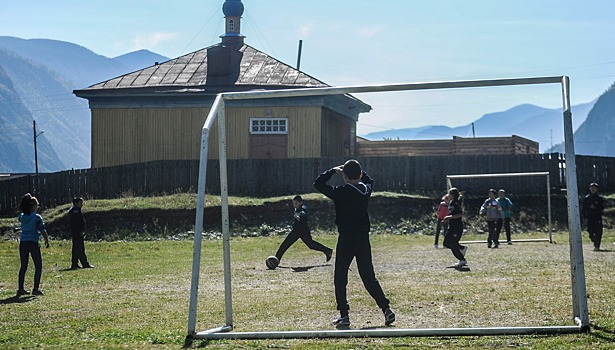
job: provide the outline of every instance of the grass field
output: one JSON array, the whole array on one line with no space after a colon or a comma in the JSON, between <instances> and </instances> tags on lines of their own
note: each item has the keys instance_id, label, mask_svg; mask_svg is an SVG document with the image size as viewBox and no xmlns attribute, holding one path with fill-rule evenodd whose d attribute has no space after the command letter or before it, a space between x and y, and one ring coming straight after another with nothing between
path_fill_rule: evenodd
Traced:
<instances>
[{"instance_id":1,"label":"grass field","mask_svg":"<svg viewBox=\"0 0 615 350\"><path fill-rule=\"evenodd\" d=\"M45 296L14 298L19 266L16 242L0 242L0 349L180 349L185 343L193 242L160 240L145 242L108 242L86 243L87 252L96 269L68 271L70 263L70 242L53 240L51 249L43 249L44 269L42 286ZM455 262L449 250L434 250L431 236L407 235L376 235L372 237L376 273L398 316L395 327L408 328L572 325L569 255L566 233L555 233L556 243L520 243L491 251L482 244L471 244L468 254L470 271L462 272L445 267ZM290 249L277 270L265 270L264 258L274 253L283 237L232 238L234 326L236 331L279 330L314 330L333 329L329 322L336 316L332 285L333 265L325 262L323 255L309 250L299 242ZM402 349L493 349L510 348L543 349L611 349L615 340L615 245L615 232L608 231L604 239L605 252L592 252L588 243L584 247L588 299L592 329L590 334L543 336L499 336L469 337L231 341L194 341L191 348L228 349ZM206 240L203 244L203 255L197 331L224 325L221 240ZM382 314L363 288L353 263L349 284L352 328L384 327ZM314 238L329 246L335 246L336 235L321 233ZM31 289L33 269L30 265L25 284ZM537 234L523 234L513 238L537 238ZM481 239L485 236L470 236L466 239Z\"/></svg>"}]
</instances>

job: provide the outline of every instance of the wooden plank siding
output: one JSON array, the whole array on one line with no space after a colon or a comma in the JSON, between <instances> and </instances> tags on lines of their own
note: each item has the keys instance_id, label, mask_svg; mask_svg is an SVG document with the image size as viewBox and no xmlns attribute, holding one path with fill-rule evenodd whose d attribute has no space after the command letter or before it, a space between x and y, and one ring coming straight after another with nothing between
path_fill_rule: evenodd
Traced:
<instances>
[{"instance_id":1,"label":"wooden plank siding","mask_svg":"<svg viewBox=\"0 0 615 350\"><path fill-rule=\"evenodd\" d=\"M325 108L324 107L321 119L322 128L321 131L321 136L322 152L319 156L326 157L345 156L347 157L355 154L350 151L355 149L356 136L354 133L356 121Z\"/></svg>"},{"instance_id":2,"label":"wooden plank siding","mask_svg":"<svg viewBox=\"0 0 615 350\"><path fill-rule=\"evenodd\" d=\"M92 109L92 168L139 163L158 160L199 160L202 128L210 108L150 108L148 109ZM226 109L227 159L248 159L250 143L250 118L288 118L288 158L308 158L321 156L321 116L323 108L319 107L235 107ZM210 131L209 138L208 159L219 159L217 121ZM340 155L342 149L339 144L339 132L329 139L335 140L331 143L332 150L327 153ZM336 120L348 118L334 116Z\"/></svg>"},{"instance_id":3,"label":"wooden plank siding","mask_svg":"<svg viewBox=\"0 0 615 350\"><path fill-rule=\"evenodd\" d=\"M431 140L397 140L371 141L362 139L357 142L357 155L364 156L435 156L458 155L493 154L538 154L538 143L515 135L511 137L465 138L455 137L453 139Z\"/></svg>"},{"instance_id":4,"label":"wooden plank siding","mask_svg":"<svg viewBox=\"0 0 615 350\"><path fill-rule=\"evenodd\" d=\"M202 127L209 111L209 108L177 108L169 109L165 108L157 109L150 108L142 109L92 109L92 168L147 162L156 160L199 159L201 133Z\"/></svg>"}]
</instances>

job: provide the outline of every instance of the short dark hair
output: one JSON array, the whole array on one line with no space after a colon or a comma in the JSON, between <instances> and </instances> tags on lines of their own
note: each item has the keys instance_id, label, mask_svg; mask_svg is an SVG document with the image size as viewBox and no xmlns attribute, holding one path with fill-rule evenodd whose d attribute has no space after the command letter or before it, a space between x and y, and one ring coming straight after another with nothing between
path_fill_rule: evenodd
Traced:
<instances>
[{"instance_id":1,"label":"short dark hair","mask_svg":"<svg viewBox=\"0 0 615 350\"><path fill-rule=\"evenodd\" d=\"M594 182L590 184L590 187L593 187L591 186L598 188L599 190L599 185L596 183Z\"/></svg>"},{"instance_id":2,"label":"short dark hair","mask_svg":"<svg viewBox=\"0 0 615 350\"><path fill-rule=\"evenodd\" d=\"M343 172L348 178L352 180L359 179L361 175L362 171L360 163L356 160L352 159L347 161L346 161L343 167Z\"/></svg>"},{"instance_id":3,"label":"short dark hair","mask_svg":"<svg viewBox=\"0 0 615 350\"><path fill-rule=\"evenodd\" d=\"M292 200L300 202L303 202L302 197L299 195L295 195Z\"/></svg>"},{"instance_id":4,"label":"short dark hair","mask_svg":"<svg viewBox=\"0 0 615 350\"><path fill-rule=\"evenodd\" d=\"M492 193L497 194L496 190L494 189L490 189L489 192Z\"/></svg>"},{"instance_id":5,"label":"short dark hair","mask_svg":"<svg viewBox=\"0 0 615 350\"><path fill-rule=\"evenodd\" d=\"M72 204L75 205L80 202L83 202L83 198L81 197L74 197L72 201Z\"/></svg>"}]
</instances>

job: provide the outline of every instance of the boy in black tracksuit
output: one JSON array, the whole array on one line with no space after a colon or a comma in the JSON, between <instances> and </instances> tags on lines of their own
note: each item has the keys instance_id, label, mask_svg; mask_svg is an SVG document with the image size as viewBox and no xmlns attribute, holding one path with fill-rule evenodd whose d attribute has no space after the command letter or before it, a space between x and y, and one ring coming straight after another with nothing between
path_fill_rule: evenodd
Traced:
<instances>
[{"instance_id":1,"label":"boy in black tracksuit","mask_svg":"<svg viewBox=\"0 0 615 350\"><path fill-rule=\"evenodd\" d=\"M81 262L83 268L93 268L93 265L90 265L85 254L84 234L86 223L81 209L83 205L83 198L79 197L75 197L73 200L73 204L68 212L71 236L72 238L72 246L71 269L79 269L80 267L77 263Z\"/></svg>"},{"instance_id":2,"label":"boy in black tracksuit","mask_svg":"<svg viewBox=\"0 0 615 350\"><path fill-rule=\"evenodd\" d=\"M302 197L298 195L293 198L294 214L294 218L291 231L282 243L275 255L280 261L287 249L299 239L301 239L310 249L322 252L325 254L327 263L331 259L333 250L317 242L312 239L308 223L307 207L303 203Z\"/></svg>"},{"instance_id":3,"label":"boy in black tracksuit","mask_svg":"<svg viewBox=\"0 0 615 350\"><path fill-rule=\"evenodd\" d=\"M347 297L348 270L353 259L356 258L358 271L366 289L382 310L385 317L385 324L389 325L395 321L395 315L389 306L389 301L386 297L374 273L369 235L370 229L370 223L368 211L368 204L372 191L373 180L362 170L360 164L355 160L349 160L342 166L338 166L328 170L318 176L313 184L316 189L334 201L336 213L336 218L335 222L338 227L339 236L336 251L336 256L334 276L334 283L337 308L340 312L340 317L332 322L339 327L345 327L350 325L349 316L349 308ZM336 172L341 172L345 182L345 186L333 186L326 184Z\"/></svg>"},{"instance_id":4,"label":"boy in black tracksuit","mask_svg":"<svg viewBox=\"0 0 615 350\"><path fill-rule=\"evenodd\" d=\"M590 183L590 194L586 195L583 202L582 215L587 221L587 229L589 233L589 236L594 245L594 251L600 251L600 248L603 230L602 219L602 212L604 208L604 198L598 193L599 187L597 183Z\"/></svg>"}]
</instances>

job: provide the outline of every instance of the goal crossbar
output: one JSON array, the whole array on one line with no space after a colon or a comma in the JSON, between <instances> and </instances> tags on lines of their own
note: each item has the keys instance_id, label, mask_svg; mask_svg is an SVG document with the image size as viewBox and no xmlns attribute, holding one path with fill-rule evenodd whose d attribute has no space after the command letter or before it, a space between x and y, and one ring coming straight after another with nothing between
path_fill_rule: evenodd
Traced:
<instances>
[{"instance_id":1,"label":"goal crossbar","mask_svg":"<svg viewBox=\"0 0 615 350\"><path fill-rule=\"evenodd\" d=\"M530 327L534 333L546 332L559 333L576 332L589 327L589 322L580 225L577 181L573 139L572 118L570 99L570 82L567 76L542 77L438 82L401 84L391 84L338 87L310 88L220 93L216 97L202 129L194 242L188 321L188 339L210 339L223 336L236 338L255 336L249 334L266 333L268 337L288 335L284 337L301 338L303 333L299 332L257 332L247 333L233 332L230 256L230 239L228 197L225 101L230 100L333 95L357 93L419 90L449 89L538 84L560 84L562 88L564 133L565 138L566 172L570 245L571 278L573 309L573 318L577 326L545 327ZM223 256L225 293L225 325L212 332L196 332L197 311L205 202L209 133L216 120L218 128L220 184L221 203ZM467 328L462 332L474 332L474 335L492 335L509 334L511 327L497 327L493 328ZM353 332L337 331L313 331L309 337L348 337ZM395 336L377 329L361 330L361 336ZM418 335L422 330L411 329L396 336L410 336L414 332ZM465 335L461 332L449 335ZM448 332L454 332L452 327Z\"/></svg>"},{"instance_id":2,"label":"goal crossbar","mask_svg":"<svg viewBox=\"0 0 615 350\"><path fill-rule=\"evenodd\" d=\"M550 172L527 172L523 173L510 173L488 174L477 174L455 175L446 175L447 189L453 188L451 180L456 179L481 178L506 177L542 176L546 176L546 193L547 197L548 219L548 227L549 239L534 239L516 240L513 242L541 242L548 241L549 243L553 243L552 228L551 201L550 176ZM484 241L463 241L459 243L469 244L470 243L484 243Z\"/></svg>"}]
</instances>

